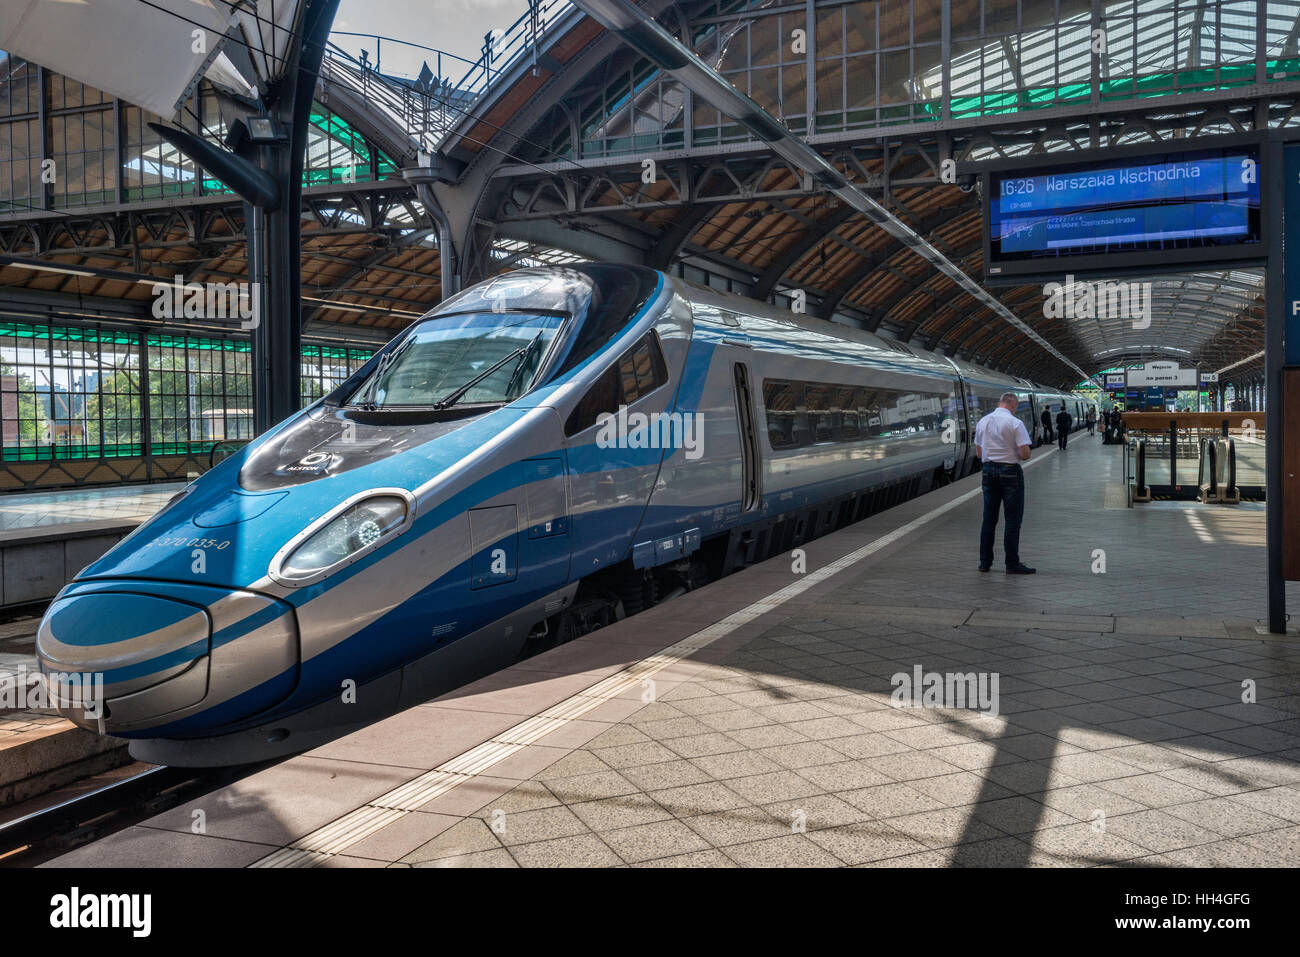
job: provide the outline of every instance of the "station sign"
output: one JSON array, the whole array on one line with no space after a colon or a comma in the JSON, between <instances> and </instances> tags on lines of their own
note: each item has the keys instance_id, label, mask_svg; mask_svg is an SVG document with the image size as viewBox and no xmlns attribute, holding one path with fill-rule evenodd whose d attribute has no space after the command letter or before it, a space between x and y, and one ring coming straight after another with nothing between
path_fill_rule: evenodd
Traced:
<instances>
[{"instance_id":1,"label":"station sign","mask_svg":"<svg viewBox=\"0 0 1300 957\"><path fill-rule=\"evenodd\" d=\"M1300 258L1296 255L1300 247L1300 143L1289 143L1284 148L1284 203L1282 256L1284 269L1284 308L1283 312L1284 332L1283 358L1286 367L1300 366Z\"/></svg>"},{"instance_id":2,"label":"station sign","mask_svg":"<svg viewBox=\"0 0 1300 957\"><path fill-rule=\"evenodd\" d=\"M1176 362L1158 361L1146 363L1143 367L1130 369L1128 373L1128 386L1144 388L1159 387L1195 387L1197 383L1197 371L1193 369L1181 369Z\"/></svg>"},{"instance_id":3,"label":"station sign","mask_svg":"<svg viewBox=\"0 0 1300 957\"><path fill-rule=\"evenodd\" d=\"M1105 374L1105 386L1108 390L1113 389L1122 389L1126 387L1126 375L1122 373Z\"/></svg>"},{"instance_id":4,"label":"station sign","mask_svg":"<svg viewBox=\"0 0 1300 957\"><path fill-rule=\"evenodd\" d=\"M1056 162L1026 166L1022 158L985 165L983 194L985 210L984 254L986 278L1019 274L1059 275L1080 270L1173 266L1260 256L1264 253L1257 143L1242 140L1233 145L1191 146L1156 152L1140 147L1090 151Z\"/></svg>"},{"instance_id":5,"label":"station sign","mask_svg":"<svg viewBox=\"0 0 1300 957\"><path fill-rule=\"evenodd\" d=\"M1200 373L1200 379L1201 383L1216 383L1220 380L1217 372Z\"/></svg>"}]
</instances>

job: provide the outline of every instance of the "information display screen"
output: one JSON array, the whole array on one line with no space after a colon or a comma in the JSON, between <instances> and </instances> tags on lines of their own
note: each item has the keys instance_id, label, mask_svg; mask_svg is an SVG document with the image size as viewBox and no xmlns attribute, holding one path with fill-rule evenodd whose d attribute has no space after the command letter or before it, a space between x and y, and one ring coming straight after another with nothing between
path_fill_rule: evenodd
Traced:
<instances>
[{"instance_id":1,"label":"information display screen","mask_svg":"<svg viewBox=\"0 0 1300 957\"><path fill-rule=\"evenodd\" d=\"M1166 393L1164 387L1152 387L1144 389L1130 389L1126 390L1125 404L1127 409L1131 411L1165 411Z\"/></svg>"},{"instance_id":2,"label":"information display screen","mask_svg":"<svg viewBox=\"0 0 1300 957\"><path fill-rule=\"evenodd\" d=\"M1100 160L1042 172L1020 170L989 173L988 189L988 273L1023 271L1012 264L1032 263L1045 268L1070 268L1079 258L1146 253L1160 259L1185 253L1201 253L1196 258L1261 244L1260 194L1257 145L1157 154L1130 159Z\"/></svg>"}]
</instances>

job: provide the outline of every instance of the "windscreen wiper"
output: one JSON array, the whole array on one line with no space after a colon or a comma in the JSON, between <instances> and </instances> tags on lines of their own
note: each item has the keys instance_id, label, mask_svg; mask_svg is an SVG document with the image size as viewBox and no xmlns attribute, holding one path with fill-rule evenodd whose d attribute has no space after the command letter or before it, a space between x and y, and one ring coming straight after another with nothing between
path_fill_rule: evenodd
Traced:
<instances>
[{"instance_id":1,"label":"windscreen wiper","mask_svg":"<svg viewBox=\"0 0 1300 957\"><path fill-rule=\"evenodd\" d=\"M365 411L373 411L378 408L374 400L374 395L380 379L396 359L398 355L405 351L414 340L415 336L412 336L384 355L367 385L362 400L357 403L357 407Z\"/></svg>"},{"instance_id":2,"label":"windscreen wiper","mask_svg":"<svg viewBox=\"0 0 1300 957\"><path fill-rule=\"evenodd\" d=\"M520 357L506 385L503 395L509 398L511 390L524 367L527 357L542 338L545 330L540 330L536 335L523 349L523 353Z\"/></svg>"},{"instance_id":3,"label":"windscreen wiper","mask_svg":"<svg viewBox=\"0 0 1300 957\"><path fill-rule=\"evenodd\" d=\"M434 409L441 410L452 406L472 388L511 361L517 359L526 354L529 347L525 346L511 352L433 405Z\"/></svg>"}]
</instances>

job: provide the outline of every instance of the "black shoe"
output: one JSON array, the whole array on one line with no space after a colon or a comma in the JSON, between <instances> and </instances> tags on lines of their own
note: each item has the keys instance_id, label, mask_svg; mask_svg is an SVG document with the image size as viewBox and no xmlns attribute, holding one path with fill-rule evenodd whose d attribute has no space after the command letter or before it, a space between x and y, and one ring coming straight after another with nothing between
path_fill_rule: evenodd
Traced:
<instances>
[{"instance_id":1,"label":"black shoe","mask_svg":"<svg viewBox=\"0 0 1300 957\"><path fill-rule=\"evenodd\" d=\"M1013 566L1009 566L1005 569L1007 574L1035 574L1037 570L1022 563L1018 564Z\"/></svg>"},{"instance_id":2,"label":"black shoe","mask_svg":"<svg viewBox=\"0 0 1300 957\"><path fill-rule=\"evenodd\" d=\"M981 563L978 567L978 571L982 573L988 573L991 569L991 564L987 564Z\"/></svg>"}]
</instances>

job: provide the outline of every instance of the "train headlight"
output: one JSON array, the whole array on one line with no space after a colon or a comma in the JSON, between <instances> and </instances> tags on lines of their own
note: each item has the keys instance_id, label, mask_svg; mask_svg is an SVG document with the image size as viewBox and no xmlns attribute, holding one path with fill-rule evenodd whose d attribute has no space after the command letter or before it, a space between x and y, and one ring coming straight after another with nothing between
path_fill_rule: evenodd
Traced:
<instances>
[{"instance_id":1,"label":"train headlight","mask_svg":"<svg viewBox=\"0 0 1300 957\"><path fill-rule=\"evenodd\" d=\"M414 501L410 493L400 489L377 489L351 498L296 536L277 553L269 571L270 577L281 584L296 586L311 584L362 558L407 528L414 514Z\"/></svg>"}]
</instances>

